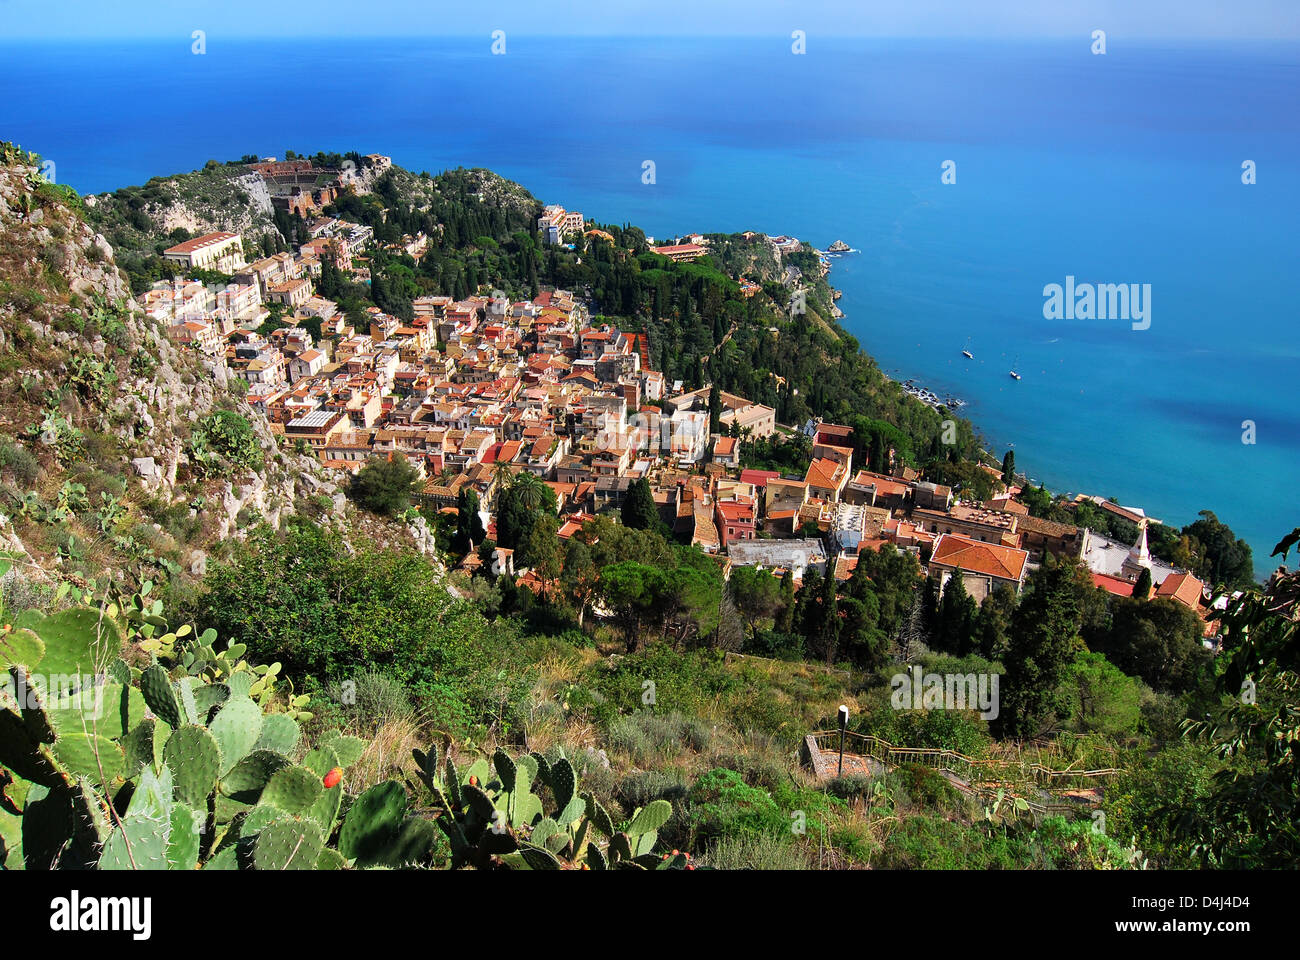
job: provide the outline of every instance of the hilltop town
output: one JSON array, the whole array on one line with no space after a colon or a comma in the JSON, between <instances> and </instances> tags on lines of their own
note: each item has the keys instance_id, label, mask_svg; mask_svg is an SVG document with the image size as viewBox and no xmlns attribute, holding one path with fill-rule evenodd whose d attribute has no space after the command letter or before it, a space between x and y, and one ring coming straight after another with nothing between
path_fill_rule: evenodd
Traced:
<instances>
[{"instance_id":1,"label":"hilltop town","mask_svg":"<svg viewBox=\"0 0 1300 960\"><path fill-rule=\"evenodd\" d=\"M847 581L861 553L888 544L915 555L942 590L955 571L977 604L1003 585L1018 592L1046 554L1083 560L1098 587L1116 595L1131 596L1144 570L1156 595L1174 599L1199 615L1211 636L1209 585L1151 554L1144 513L1100 498L1077 498L1137 535L1123 544L1101 529L1031 516L1015 474L981 462L987 497L926 479L891 446L875 472L856 459L869 443L851 427L815 419L781 424L773 406L711 386L691 388L652 368L648 334L593 315L589 304L572 291L548 288L522 300L482 288L458 299L445 295L415 297L407 320L372 306L352 318L319 290L324 271L368 284L374 228L323 212L343 191L365 186L357 177L324 184L309 161L264 159L249 168L264 178L276 208L306 217L306 238L296 248L259 257L240 233L210 231L164 249L177 278L157 281L139 297L142 306L176 342L194 349L247 385L247 400L283 442L342 474L355 474L374 459L406 458L421 477L415 504L428 514L455 513L467 489L484 505L486 539L496 541L493 511L500 485L523 471L552 489L563 540L600 514L622 509L635 483L647 484L666 530L732 566L757 566L801 580L809 566ZM535 222L542 245L572 247L572 240L614 245L614 235L559 205L548 205ZM749 468L747 447L798 440L807 456L796 471ZM694 234L648 250L675 263L692 263L710 254L710 238ZM785 283L798 287L802 273L788 258L806 248L797 238L762 238ZM537 593L544 581L500 546L498 563ZM422 257L430 237L407 234L385 244L393 252ZM737 275L741 296L758 295L762 284ZM379 173L392 167L388 157L369 155L365 167ZM462 561L471 572L482 562L472 551Z\"/></svg>"}]
</instances>

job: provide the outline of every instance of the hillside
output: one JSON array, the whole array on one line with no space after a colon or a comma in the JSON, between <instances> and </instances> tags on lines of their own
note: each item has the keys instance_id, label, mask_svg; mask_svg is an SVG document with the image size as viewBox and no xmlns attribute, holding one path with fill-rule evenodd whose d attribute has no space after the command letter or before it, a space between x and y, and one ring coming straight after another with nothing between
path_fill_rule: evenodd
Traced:
<instances>
[{"instance_id":1,"label":"hillside","mask_svg":"<svg viewBox=\"0 0 1300 960\"><path fill-rule=\"evenodd\" d=\"M250 406L226 362L174 344L133 298L130 284L159 269L159 251L190 229L263 229L264 250L302 239L303 217L267 213L235 163L151 182L151 200L129 190L92 206L38 176L39 159L6 145L0 170L0 538L0 667L52 669L91 650L125 706L95 744L116 777L86 765L78 716L0 708L0 863L44 866L124 863L107 821L69 826L68 844L32 845L17 812L34 784L100 813L185 767L187 784L158 803L167 819L190 812L204 839L165 856L183 869L318 867L641 868L897 868L930 867L1112 868L1284 862L1289 852L1268 828L1216 827L1236 773L1295 785L1293 771L1256 736L1236 758L1181 736L1185 718L1212 716L1254 733L1260 720L1238 714L1234 658L1215 661L1197 613L1172 599L1103 592L1075 556L1053 556L983 598L939 584L929 555L883 543L817 568L748 566L668 528L646 479L572 523L553 482L502 461L436 465L439 485L466 476L452 498L434 499L403 455L378 456L357 476L395 478L378 515L353 504L375 502L289 445ZM833 319L827 281L810 249L775 256L764 236L714 235L709 254L681 264L651 251L638 227L607 225L591 240L574 230L571 246L538 242L536 198L484 169L419 175L391 166L323 208L374 231L353 265L320 264L318 291L367 328L375 308L409 322L420 296L464 297L495 289L538 298L543 285L575 291L582 307L549 290L544 302L584 329L593 314L640 333L654 368L690 387L713 385L771 405L785 426L822 416L847 425L855 464L908 463L974 497L1002 482L969 459L981 453L969 422L944 441L945 414L904 395ZM1002 682L1001 704L898 702L894 690L911 675ZM200 778L162 745L180 727L183 740L212 741L264 770ZM1271 599L1248 595L1224 622L1271 645L1295 625ZM811 443L783 432L744 440L751 462L803 474ZM840 704L848 708L853 747L841 778L827 764ZM1269 703L1290 711L1287 673L1262 677ZM503 847L484 839L490 809L510 818ZM410 362L437 366L460 343L429 345ZM227 708L262 733L228 742ZM452 394L467 387L444 364L439 386ZM684 482L698 483L715 464L696 463ZM355 843L369 829L385 842Z\"/></svg>"},{"instance_id":2,"label":"hillside","mask_svg":"<svg viewBox=\"0 0 1300 960\"><path fill-rule=\"evenodd\" d=\"M304 512L351 535L354 522L365 525L365 537L412 543L407 529L355 514L336 480L324 474L317 460L281 447L221 364L173 344L136 305L109 241L88 223L84 205L73 193L40 180L38 159L8 148L0 172L0 231L5 237L0 263L0 495L4 517L0 529L5 548L18 552L31 576L102 578L108 572L127 589L147 579L182 591L259 518L277 526L288 516ZM150 208L162 223L196 223L215 214L185 198ZM255 202L231 209L235 224L257 218ZM221 172L185 182L239 184Z\"/></svg>"}]
</instances>

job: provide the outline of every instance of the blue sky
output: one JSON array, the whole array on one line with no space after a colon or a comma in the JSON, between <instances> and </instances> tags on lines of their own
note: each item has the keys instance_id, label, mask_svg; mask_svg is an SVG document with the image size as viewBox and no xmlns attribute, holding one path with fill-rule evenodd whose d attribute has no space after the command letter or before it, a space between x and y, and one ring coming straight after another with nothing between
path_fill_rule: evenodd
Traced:
<instances>
[{"instance_id":1,"label":"blue sky","mask_svg":"<svg viewBox=\"0 0 1300 960\"><path fill-rule=\"evenodd\" d=\"M210 35L283 37L317 35L488 35L496 28L524 35L789 35L794 28L806 30L810 42L820 35L1007 37L1068 36L1104 29L1109 37L1153 39L1300 39L1300 0L836 0L503 0L450 4L443 0L312 0L304 5L268 3L264 0L0 0L0 38L103 39L131 36L174 37L200 28Z\"/></svg>"}]
</instances>

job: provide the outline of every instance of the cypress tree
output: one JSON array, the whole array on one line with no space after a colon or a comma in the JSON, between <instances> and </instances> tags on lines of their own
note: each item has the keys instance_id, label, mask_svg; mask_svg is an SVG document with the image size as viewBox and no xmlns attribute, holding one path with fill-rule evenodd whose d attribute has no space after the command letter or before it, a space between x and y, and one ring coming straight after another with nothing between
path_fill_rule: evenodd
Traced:
<instances>
[{"instance_id":1,"label":"cypress tree","mask_svg":"<svg viewBox=\"0 0 1300 960\"><path fill-rule=\"evenodd\" d=\"M630 484L622 506L621 518L624 525L632 529L647 530L655 529L659 524L658 511L648 479L638 478Z\"/></svg>"}]
</instances>

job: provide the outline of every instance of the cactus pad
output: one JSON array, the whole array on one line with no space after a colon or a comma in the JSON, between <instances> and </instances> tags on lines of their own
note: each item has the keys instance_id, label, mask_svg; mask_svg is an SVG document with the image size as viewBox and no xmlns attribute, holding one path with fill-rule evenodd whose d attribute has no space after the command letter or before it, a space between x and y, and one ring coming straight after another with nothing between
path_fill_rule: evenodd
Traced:
<instances>
[{"instance_id":1,"label":"cactus pad","mask_svg":"<svg viewBox=\"0 0 1300 960\"><path fill-rule=\"evenodd\" d=\"M262 711L255 702L245 696L231 696L220 709L210 724L209 729L220 747L222 762L222 768L220 772L223 776L254 748L260 735L263 722Z\"/></svg>"},{"instance_id":2,"label":"cactus pad","mask_svg":"<svg viewBox=\"0 0 1300 960\"><path fill-rule=\"evenodd\" d=\"M153 664L142 672L140 680L141 691L149 708L155 715L173 728L180 727L183 723L181 709L167 672L161 665Z\"/></svg>"},{"instance_id":3,"label":"cactus pad","mask_svg":"<svg viewBox=\"0 0 1300 960\"><path fill-rule=\"evenodd\" d=\"M208 730L200 726L186 725L174 730L164 746L163 758L172 775L176 800L194 807L206 809L207 798L214 790L222 761L217 741Z\"/></svg>"},{"instance_id":4,"label":"cactus pad","mask_svg":"<svg viewBox=\"0 0 1300 960\"><path fill-rule=\"evenodd\" d=\"M321 779L305 766L286 766L278 771L270 778L259 799L259 804L270 804L292 815L306 814L320 798L324 790Z\"/></svg>"},{"instance_id":5,"label":"cactus pad","mask_svg":"<svg viewBox=\"0 0 1300 960\"><path fill-rule=\"evenodd\" d=\"M286 818L275 821L262 829L253 845L253 862L258 870L315 869L324 848L324 839L318 826L312 820L295 820Z\"/></svg>"},{"instance_id":6,"label":"cactus pad","mask_svg":"<svg viewBox=\"0 0 1300 960\"><path fill-rule=\"evenodd\" d=\"M298 724L286 714L269 714L264 716L262 730L255 748L275 751L287 756L297 744L300 734Z\"/></svg>"}]
</instances>

